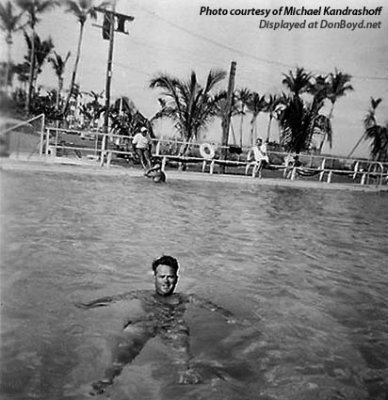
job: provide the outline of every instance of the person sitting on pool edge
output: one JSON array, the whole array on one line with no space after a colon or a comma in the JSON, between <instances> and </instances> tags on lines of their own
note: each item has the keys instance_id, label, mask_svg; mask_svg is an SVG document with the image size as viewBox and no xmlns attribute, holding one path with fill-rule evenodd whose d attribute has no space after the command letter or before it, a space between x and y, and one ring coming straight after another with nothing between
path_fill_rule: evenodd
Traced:
<instances>
[{"instance_id":1,"label":"person sitting on pool edge","mask_svg":"<svg viewBox=\"0 0 388 400\"><path fill-rule=\"evenodd\" d=\"M257 138L256 143L249 151L247 155L247 161L250 161L252 157L252 152L254 157L254 161L247 165L246 170L246 175L250 166L253 165L253 176L258 176L258 178L262 178L262 169L269 164L269 158L267 152L267 144L262 142L264 141L260 138Z\"/></svg>"},{"instance_id":2,"label":"person sitting on pool edge","mask_svg":"<svg viewBox=\"0 0 388 400\"><path fill-rule=\"evenodd\" d=\"M200 376L191 364L192 357L189 345L189 329L184 319L187 304L191 303L212 312L219 312L228 323L236 323L236 320L231 312L213 303L194 294L186 295L174 292L178 281L178 272L179 266L177 258L165 255L153 261L152 268L154 275L155 291L145 290L133 291L118 295L102 298L86 303L78 303L77 306L84 309L106 306L114 302L121 301L140 300L144 311L144 315L130 320L124 324L122 332L112 353L112 365L106 369L103 379L92 384L92 395L103 393L107 387L113 384L115 378L120 375L124 367L135 359L149 340L159 335L164 344L169 348L173 363L178 373L180 384L195 384L200 382Z\"/></svg>"},{"instance_id":3,"label":"person sitting on pool edge","mask_svg":"<svg viewBox=\"0 0 388 400\"><path fill-rule=\"evenodd\" d=\"M166 182L166 176L164 172L163 170L162 172L161 165L158 163L155 164L155 165L146 171L144 175L149 178L152 178L153 182L157 183L161 183Z\"/></svg>"}]
</instances>

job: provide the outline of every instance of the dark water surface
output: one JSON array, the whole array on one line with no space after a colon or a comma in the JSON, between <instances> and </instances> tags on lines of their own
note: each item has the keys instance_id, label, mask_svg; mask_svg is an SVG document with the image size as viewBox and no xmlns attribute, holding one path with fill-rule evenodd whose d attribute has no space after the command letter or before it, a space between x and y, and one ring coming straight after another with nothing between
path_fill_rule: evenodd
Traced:
<instances>
[{"instance_id":1,"label":"dark water surface","mask_svg":"<svg viewBox=\"0 0 388 400\"><path fill-rule=\"evenodd\" d=\"M67 174L2 171L1 176L2 247L1 255L1 399L87 399L91 382L102 377L103 370L109 364L111 346L125 318L140 312L138 302L125 302L87 311L76 308L73 303L137 289L153 289L151 261L163 253L177 256L181 265L178 291L196 293L230 310L237 316L250 321L251 326L227 325L219 315L190 306L186 315L191 334L191 347L196 367L204 381L197 385L177 385L168 349L158 338L152 339L134 363L126 368L115 384L100 398L145 400L212 399L242 400L388 399L388 194L297 189L200 182L172 181L161 187L141 178L81 176Z\"/></svg>"}]
</instances>

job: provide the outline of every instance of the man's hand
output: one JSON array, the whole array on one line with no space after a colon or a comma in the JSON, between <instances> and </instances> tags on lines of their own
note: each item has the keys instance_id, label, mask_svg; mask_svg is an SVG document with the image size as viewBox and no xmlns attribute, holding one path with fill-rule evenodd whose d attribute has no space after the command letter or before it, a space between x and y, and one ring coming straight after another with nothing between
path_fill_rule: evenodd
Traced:
<instances>
[{"instance_id":1,"label":"man's hand","mask_svg":"<svg viewBox=\"0 0 388 400\"><path fill-rule=\"evenodd\" d=\"M199 373L195 370L191 368L188 369L179 373L179 384L197 384L201 382L201 377Z\"/></svg>"}]
</instances>

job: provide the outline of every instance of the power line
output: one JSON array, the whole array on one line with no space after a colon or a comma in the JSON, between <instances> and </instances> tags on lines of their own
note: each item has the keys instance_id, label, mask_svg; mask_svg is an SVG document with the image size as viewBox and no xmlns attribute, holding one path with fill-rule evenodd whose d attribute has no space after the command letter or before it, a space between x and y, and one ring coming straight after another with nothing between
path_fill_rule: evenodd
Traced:
<instances>
[{"instance_id":1,"label":"power line","mask_svg":"<svg viewBox=\"0 0 388 400\"><path fill-rule=\"evenodd\" d=\"M291 67L290 65L277 61L269 60L252 55L249 54L242 51L218 42L218 41L211 39L197 33L195 33L166 19L166 18L162 17L153 11L150 11L137 3L136 3L139 7L149 14L154 16L160 19L169 25L190 35L210 43L217 46L244 56L260 61L285 67Z\"/></svg>"},{"instance_id":2,"label":"power line","mask_svg":"<svg viewBox=\"0 0 388 400\"><path fill-rule=\"evenodd\" d=\"M241 50L236 49L230 46L225 45L217 41L191 31L183 27L172 22L153 11L151 11L146 8L135 2L139 8L143 10L147 13L163 21L169 25L192 36L212 44L216 46L233 52L241 55L248 58L274 65L290 68L296 67L293 65L274 60L270 60L255 56L247 53ZM368 80L388 80L388 77L376 77L364 76L352 75L352 78ZM319 73L327 73L324 71L316 71Z\"/></svg>"}]
</instances>

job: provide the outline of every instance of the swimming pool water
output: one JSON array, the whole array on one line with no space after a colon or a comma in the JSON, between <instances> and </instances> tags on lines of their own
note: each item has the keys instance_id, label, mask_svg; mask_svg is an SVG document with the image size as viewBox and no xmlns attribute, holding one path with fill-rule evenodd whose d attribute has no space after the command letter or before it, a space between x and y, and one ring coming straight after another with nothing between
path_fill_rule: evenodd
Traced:
<instances>
[{"instance_id":1,"label":"swimming pool water","mask_svg":"<svg viewBox=\"0 0 388 400\"><path fill-rule=\"evenodd\" d=\"M140 312L137 302L116 303L110 307L84 311L75 307L73 303L137 289L153 289L153 278L150 268L152 260L162 254L171 254L179 259L181 267L178 291L196 293L232 311L238 318L248 320L251 326L228 325L217 315L191 306L186 314L195 366L204 378L200 385L177 385L168 350L158 338L151 340L133 364L127 367L105 396L114 399L256 399L260 400L347 399L385 399L388 393L388 277L388 198L386 193L367 193L269 187L206 182L172 181L160 186L142 178L93 176L55 172L2 171L1 224L1 397L5 399L87 399L90 383L100 378L110 359L110 350L125 318Z\"/></svg>"}]
</instances>

